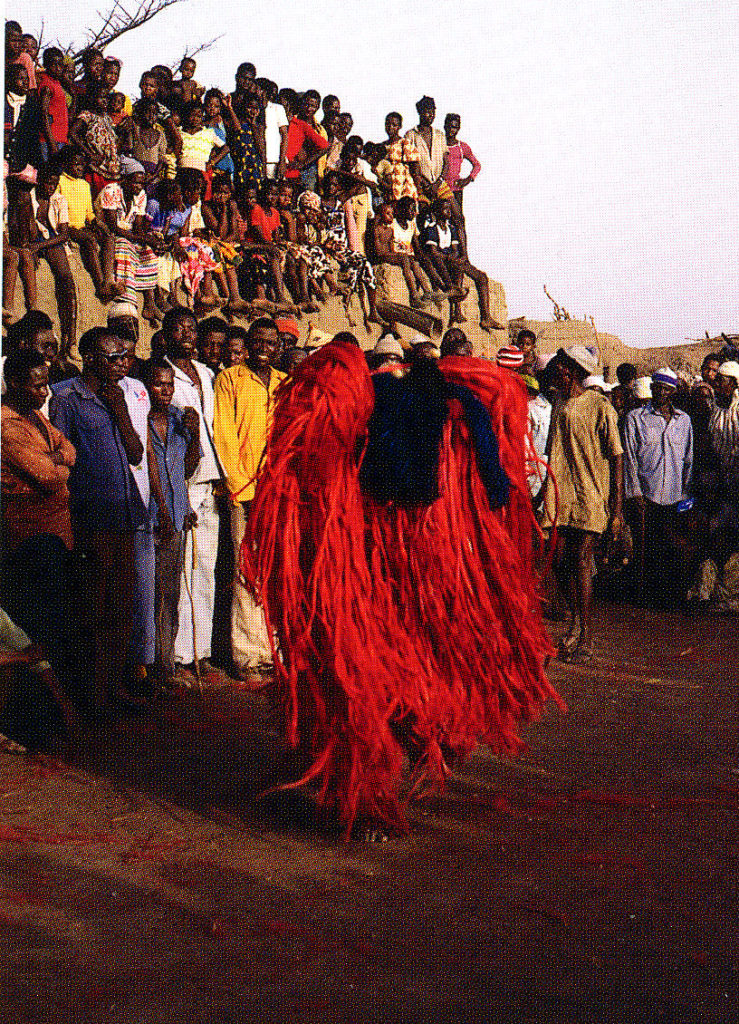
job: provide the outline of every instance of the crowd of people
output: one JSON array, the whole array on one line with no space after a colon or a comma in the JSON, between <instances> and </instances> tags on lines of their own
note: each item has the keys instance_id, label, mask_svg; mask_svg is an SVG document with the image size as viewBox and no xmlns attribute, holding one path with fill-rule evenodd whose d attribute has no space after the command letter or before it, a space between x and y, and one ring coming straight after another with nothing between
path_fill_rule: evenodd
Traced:
<instances>
[{"instance_id":1,"label":"crowd of people","mask_svg":"<svg viewBox=\"0 0 739 1024\"><path fill-rule=\"evenodd\" d=\"M73 713L56 681L93 680L77 702L92 708L146 709L154 692L195 685L213 671L213 661L246 687L262 687L273 672L274 647L262 609L241 577L240 556L274 410L286 378L328 342L359 343L350 332L333 337L297 322L329 293L366 299L365 318L386 325L366 360L371 373L403 376L425 360L473 357L461 310L465 276L477 287L482 327L491 328L487 277L469 262L462 195L481 167L467 145L458 141L460 118L449 113L443 133L433 127L436 107L430 96L418 102L419 124L402 136L400 114L388 113L383 143L365 143L335 96L281 89L242 63L231 95L197 84L195 61L183 60L176 78L163 66L144 72L135 102L116 91L121 62L90 49L76 79L63 54L52 46L39 57L16 21L6 24L6 231L3 248L5 345L2 418L3 643L18 650L49 687L70 721ZM597 355L582 345L539 356L534 333L524 328L497 353L496 364L528 393L528 484L541 533L556 538L555 573L571 621L558 656L574 663L592 659L591 601L595 579L616 580L616 589L642 603L704 607L728 600L739 546L739 360L734 350L707 356L696 380L664 367L647 378L623 363L613 385L598 375ZM449 302L449 325L439 346L420 332L406 343L378 310L378 267L400 269L411 313L430 303ZM80 370L69 359L76 339L75 289L65 248L76 244L108 319L78 339ZM36 264L47 260L56 284L59 330L36 306ZM156 326L147 360L137 357L139 314ZM11 316L19 276L29 310L17 322Z\"/></svg>"},{"instance_id":2,"label":"crowd of people","mask_svg":"<svg viewBox=\"0 0 739 1024\"><path fill-rule=\"evenodd\" d=\"M232 92L199 85L195 59L184 57L176 75L162 64L142 71L137 98L117 91L122 62L92 47L82 54L79 67L54 46L42 50L15 20L6 22L4 320L11 321L19 277L27 309L36 309L38 261L45 260L53 276L64 356L76 345L77 296L68 258L69 245L75 245L100 302L107 307L109 319L128 318L135 327L140 315L156 327L169 307L189 304L199 315L222 306L226 318L281 312L298 315L317 311L330 295L341 295L353 326L352 299L356 295L367 330L373 322L397 336L397 320L377 308L377 298L400 302L419 312L447 303L449 323L462 322L465 274L475 284L483 330L501 326L491 316L488 278L469 261L462 195L481 169L470 147L459 139L460 115L446 114L443 131L433 126L437 106L429 95L417 101L418 124L402 134L402 116L393 110L385 118L386 139L373 143L353 133L353 120L336 96L279 87L246 62L238 66ZM402 270L403 284L386 271L394 266Z\"/></svg>"},{"instance_id":3,"label":"crowd of people","mask_svg":"<svg viewBox=\"0 0 739 1024\"><path fill-rule=\"evenodd\" d=\"M517 336L516 345L498 352L497 363L521 374L529 392L531 462L530 489L540 525L549 534L556 525L557 540L554 563L559 591L569 609L569 627L559 653L567 661L586 662L594 656L590 613L594 580L601 578L611 594L657 608L739 611L739 508L737 487L739 424L739 361L732 345L705 356L697 376L663 366L649 376L639 376L636 366L625 362L616 368L616 381L609 383L599 374L596 353L581 344L560 350L553 356L537 356L535 334L524 329Z\"/></svg>"}]
</instances>

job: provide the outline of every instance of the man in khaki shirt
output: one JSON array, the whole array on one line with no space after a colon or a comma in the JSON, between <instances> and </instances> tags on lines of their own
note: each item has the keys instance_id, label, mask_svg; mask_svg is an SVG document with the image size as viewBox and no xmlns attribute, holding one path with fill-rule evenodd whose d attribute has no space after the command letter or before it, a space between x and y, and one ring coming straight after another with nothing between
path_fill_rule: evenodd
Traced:
<instances>
[{"instance_id":1,"label":"man in khaki shirt","mask_svg":"<svg viewBox=\"0 0 739 1024\"><path fill-rule=\"evenodd\" d=\"M544 524L550 526L556 524L559 534L555 567L559 585L570 607L570 628L560 647L560 656L565 660L580 663L590 661L593 653L591 629L592 563L594 540L608 529L616 536L622 528L623 454L616 412L605 397L596 391L583 389L583 380L597 370L596 360L584 346L575 345L558 351L554 366L554 384L560 397L552 419L551 470L544 497Z\"/></svg>"},{"instance_id":2,"label":"man in khaki shirt","mask_svg":"<svg viewBox=\"0 0 739 1024\"><path fill-rule=\"evenodd\" d=\"M272 670L272 658L263 611L241 583L239 573L240 551L260 463L265 448L275 401L275 391L285 375L271 367L279 342L277 325L267 317L253 322L247 333L248 361L220 372L215 383L214 443L226 477L232 503L231 529L235 561L235 568L231 618L231 637L233 661L242 680L256 686L262 684L262 675Z\"/></svg>"}]
</instances>

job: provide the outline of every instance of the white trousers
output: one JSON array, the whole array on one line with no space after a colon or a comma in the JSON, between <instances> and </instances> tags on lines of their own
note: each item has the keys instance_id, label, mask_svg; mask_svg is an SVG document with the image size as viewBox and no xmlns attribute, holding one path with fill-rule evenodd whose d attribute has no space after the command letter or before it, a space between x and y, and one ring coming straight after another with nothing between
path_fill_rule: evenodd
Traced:
<instances>
[{"instance_id":1,"label":"white trousers","mask_svg":"<svg viewBox=\"0 0 739 1024\"><path fill-rule=\"evenodd\" d=\"M198 516L198 522L195 529L185 534L183 575L181 581L178 630L174 648L175 663L189 664L195 660L210 658L215 594L215 567L218 549L219 519L211 482L189 485L188 492L191 506ZM195 553L195 564L193 569L193 544Z\"/></svg>"},{"instance_id":2,"label":"white trousers","mask_svg":"<svg viewBox=\"0 0 739 1024\"><path fill-rule=\"evenodd\" d=\"M231 615L232 656L235 666L241 671L272 663L272 657L263 609L256 602L240 581L239 569L241 544L244 536L246 523L246 512L241 504L237 504L232 507L231 522L231 531L234 550L235 565Z\"/></svg>"}]
</instances>

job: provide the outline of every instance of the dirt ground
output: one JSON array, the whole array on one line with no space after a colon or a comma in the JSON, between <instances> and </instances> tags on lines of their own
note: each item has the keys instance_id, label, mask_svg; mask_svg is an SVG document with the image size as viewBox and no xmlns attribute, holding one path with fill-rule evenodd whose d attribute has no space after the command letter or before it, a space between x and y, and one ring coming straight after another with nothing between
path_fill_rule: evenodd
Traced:
<instances>
[{"instance_id":1,"label":"dirt ground","mask_svg":"<svg viewBox=\"0 0 739 1024\"><path fill-rule=\"evenodd\" d=\"M345 844L316 824L309 803L297 796L280 801L257 799L274 778L281 746L269 728L264 698L225 691L170 702L159 719L130 721L88 732L76 763L0 753L0 1020L29 1024L304 1022L505 1022L571 1024L583 1022L736 1022L739 1017L739 805L736 622L606 606L599 610L600 650L591 667L550 665L552 679L570 706L526 730L530 750L511 764L481 750L441 793L413 805L410 835L380 845Z\"/></svg>"}]
</instances>

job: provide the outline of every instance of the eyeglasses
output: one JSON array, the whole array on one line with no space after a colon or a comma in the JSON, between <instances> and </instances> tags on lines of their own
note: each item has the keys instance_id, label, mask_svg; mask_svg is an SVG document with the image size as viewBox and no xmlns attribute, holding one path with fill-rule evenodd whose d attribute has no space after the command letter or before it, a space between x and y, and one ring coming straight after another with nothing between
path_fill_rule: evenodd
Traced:
<instances>
[{"instance_id":1,"label":"eyeglasses","mask_svg":"<svg viewBox=\"0 0 739 1024\"><path fill-rule=\"evenodd\" d=\"M109 363L127 361L128 356L125 350L121 352L105 353L100 353L103 358Z\"/></svg>"}]
</instances>

